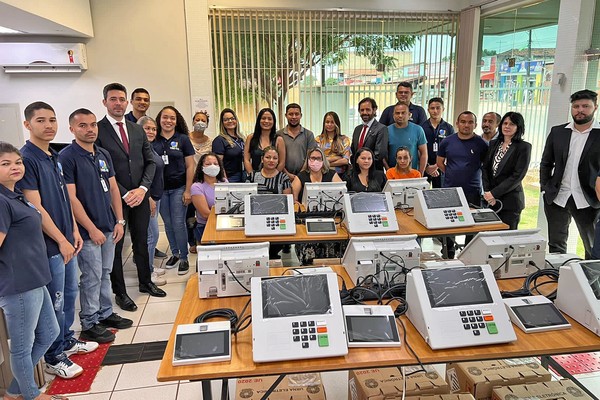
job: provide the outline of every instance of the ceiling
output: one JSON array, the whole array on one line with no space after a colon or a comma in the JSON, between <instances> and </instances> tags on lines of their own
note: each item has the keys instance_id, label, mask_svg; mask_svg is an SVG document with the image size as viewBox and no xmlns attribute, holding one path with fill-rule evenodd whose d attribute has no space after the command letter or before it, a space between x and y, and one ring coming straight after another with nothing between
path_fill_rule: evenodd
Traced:
<instances>
[{"instance_id":1,"label":"ceiling","mask_svg":"<svg viewBox=\"0 0 600 400\"><path fill-rule=\"evenodd\" d=\"M486 35L500 35L513 32L525 31L530 29L554 25L558 23L560 0L547 0L528 6L487 17L482 19L483 33Z\"/></svg>"}]
</instances>

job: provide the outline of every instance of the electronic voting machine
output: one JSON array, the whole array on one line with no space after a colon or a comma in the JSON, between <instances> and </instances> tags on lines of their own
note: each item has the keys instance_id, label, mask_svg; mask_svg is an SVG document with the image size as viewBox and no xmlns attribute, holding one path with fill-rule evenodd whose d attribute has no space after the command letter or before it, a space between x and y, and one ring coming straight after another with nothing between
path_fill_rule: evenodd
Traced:
<instances>
[{"instance_id":1,"label":"electronic voting machine","mask_svg":"<svg viewBox=\"0 0 600 400\"><path fill-rule=\"evenodd\" d=\"M399 229L395 213L390 192L360 192L353 194L344 194L344 203L345 223L350 233L366 233L389 232L395 232Z\"/></svg>"},{"instance_id":2,"label":"electronic voting machine","mask_svg":"<svg viewBox=\"0 0 600 400\"><path fill-rule=\"evenodd\" d=\"M428 229L438 229L463 227L475 225L470 209L462 188L457 187L451 188L441 188L422 190L416 192L416 199L414 209L415 220L420 223Z\"/></svg>"},{"instance_id":3,"label":"electronic voting machine","mask_svg":"<svg viewBox=\"0 0 600 400\"><path fill-rule=\"evenodd\" d=\"M247 195L245 198L245 236L292 235L296 234L296 228L294 212L294 203L292 194L259 194L255 195Z\"/></svg>"},{"instance_id":4,"label":"electronic voting machine","mask_svg":"<svg viewBox=\"0 0 600 400\"><path fill-rule=\"evenodd\" d=\"M413 269L407 276L406 300L408 304L407 316L432 349L440 349L504 343L516 340L516 336L492 271L489 265L439 268L425 270Z\"/></svg>"}]
</instances>

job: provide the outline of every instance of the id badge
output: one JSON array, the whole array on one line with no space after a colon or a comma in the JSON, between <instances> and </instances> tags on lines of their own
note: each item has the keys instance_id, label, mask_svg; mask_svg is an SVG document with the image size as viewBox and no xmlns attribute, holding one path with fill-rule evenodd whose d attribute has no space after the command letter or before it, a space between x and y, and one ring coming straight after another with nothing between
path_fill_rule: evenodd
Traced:
<instances>
[{"instance_id":1,"label":"id badge","mask_svg":"<svg viewBox=\"0 0 600 400\"><path fill-rule=\"evenodd\" d=\"M101 184L103 188L104 192L108 192L109 190L107 185L103 177L102 179L101 177L100 182L101 180Z\"/></svg>"},{"instance_id":2,"label":"id badge","mask_svg":"<svg viewBox=\"0 0 600 400\"><path fill-rule=\"evenodd\" d=\"M438 149L438 144L439 143L435 142L433 144L433 151L437 153Z\"/></svg>"},{"instance_id":3,"label":"id badge","mask_svg":"<svg viewBox=\"0 0 600 400\"><path fill-rule=\"evenodd\" d=\"M164 154L161 156L163 161L165 165L168 165L169 163L169 158L167 154Z\"/></svg>"}]
</instances>

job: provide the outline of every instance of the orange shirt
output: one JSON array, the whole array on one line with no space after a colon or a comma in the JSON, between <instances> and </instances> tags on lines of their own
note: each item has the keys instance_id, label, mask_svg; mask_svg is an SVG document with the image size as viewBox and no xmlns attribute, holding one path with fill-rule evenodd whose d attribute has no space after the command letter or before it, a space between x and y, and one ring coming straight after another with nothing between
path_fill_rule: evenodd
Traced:
<instances>
[{"instance_id":1,"label":"orange shirt","mask_svg":"<svg viewBox=\"0 0 600 400\"><path fill-rule=\"evenodd\" d=\"M409 172L407 173L401 173L395 168L391 168L386 171L386 176L388 180L401 179L417 178L421 177L421 175L419 171L411 168Z\"/></svg>"}]
</instances>

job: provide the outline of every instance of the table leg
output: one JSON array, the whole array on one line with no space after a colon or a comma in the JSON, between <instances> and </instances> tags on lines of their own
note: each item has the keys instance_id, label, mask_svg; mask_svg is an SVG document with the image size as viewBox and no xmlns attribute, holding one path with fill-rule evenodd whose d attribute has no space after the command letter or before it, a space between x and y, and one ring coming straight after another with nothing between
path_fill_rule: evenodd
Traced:
<instances>
[{"instance_id":1,"label":"table leg","mask_svg":"<svg viewBox=\"0 0 600 400\"><path fill-rule=\"evenodd\" d=\"M212 400L212 394L211 381L209 380L202 380L202 396L203 400Z\"/></svg>"},{"instance_id":2,"label":"table leg","mask_svg":"<svg viewBox=\"0 0 600 400\"><path fill-rule=\"evenodd\" d=\"M591 392L570 373L565 369L555 360L550 356L541 356L541 363L544 368L548 369L549 366L556 371L559 375L565 378L568 378L593 399L599 399Z\"/></svg>"}]
</instances>

